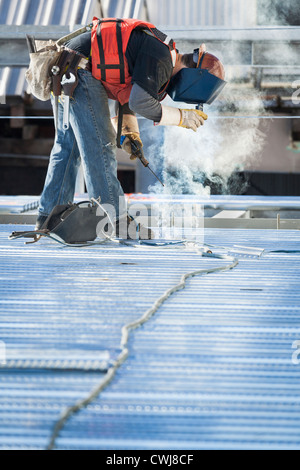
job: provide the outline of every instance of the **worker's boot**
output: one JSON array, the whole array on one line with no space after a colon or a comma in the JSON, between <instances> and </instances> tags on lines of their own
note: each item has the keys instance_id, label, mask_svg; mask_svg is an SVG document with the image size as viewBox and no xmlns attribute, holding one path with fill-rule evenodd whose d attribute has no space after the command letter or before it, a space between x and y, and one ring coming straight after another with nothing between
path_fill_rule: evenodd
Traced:
<instances>
[{"instance_id":1,"label":"worker's boot","mask_svg":"<svg viewBox=\"0 0 300 470\"><path fill-rule=\"evenodd\" d=\"M118 221L117 219L115 230L117 238L125 239L140 240L147 240L155 238L154 232L150 228L146 227L141 224L136 222L131 216L127 215L128 216L121 217Z\"/></svg>"}]
</instances>

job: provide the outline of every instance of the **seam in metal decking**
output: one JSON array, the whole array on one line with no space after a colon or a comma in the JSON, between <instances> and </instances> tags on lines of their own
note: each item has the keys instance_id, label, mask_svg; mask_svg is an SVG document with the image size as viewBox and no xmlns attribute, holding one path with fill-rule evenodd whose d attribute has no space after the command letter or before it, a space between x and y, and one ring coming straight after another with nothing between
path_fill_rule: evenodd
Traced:
<instances>
[{"instance_id":1,"label":"seam in metal decking","mask_svg":"<svg viewBox=\"0 0 300 470\"><path fill-rule=\"evenodd\" d=\"M235 270L188 280L186 290L176 294L165 303L151 320L132 335L129 342L129 357L107 389L92 403L71 418L62 430L56 442L57 449L233 449L300 449L300 407L299 391L300 366L292 363L292 344L300 338L299 253L269 253L276 250L299 251L299 231L205 230L205 242L229 249L235 244L266 249L261 257L241 257ZM7 359L32 359L83 362L114 359L120 343L121 326L140 317L166 289L178 283L181 275L194 269L215 267L221 261L197 257L193 251L171 248L91 247L82 249L62 248L49 240L33 246L24 246L21 240L10 242L6 239L14 227L3 225L0 229L1 284L0 317L1 332L0 338L6 345ZM100 367L97 371L84 370L2 369L0 381L0 448L46 448L56 421L65 409L86 396L104 378Z\"/></svg>"}]
</instances>

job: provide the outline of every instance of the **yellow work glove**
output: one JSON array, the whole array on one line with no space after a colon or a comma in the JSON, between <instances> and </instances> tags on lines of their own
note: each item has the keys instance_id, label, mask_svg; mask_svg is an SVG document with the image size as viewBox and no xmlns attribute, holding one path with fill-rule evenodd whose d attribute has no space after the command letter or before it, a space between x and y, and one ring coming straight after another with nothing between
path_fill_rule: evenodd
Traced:
<instances>
[{"instance_id":1,"label":"yellow work glove","mask_svg":"<svg viewBox=\"0 0 300 470\"><path fill-rule=\"evenodd\" d=\"M198 128L204 124L204 121L208 119L208 116L202 111L194 109L181 109L173 107L166 106L162 106L162 116L160 122L156 125L174 126L178 126L186 128L191 129L196 132Z\"/></svg>"},{"instance_id":2,"label":"yellow work glove","mask_svg":"<svg viewBox=\"0 0 300 470\"><path fill-rule=\"evenodd\" d=\"M134 160L138 157L143 155L143 149L142 151L143 144L140 137L139 127L137 119L134 114L124 114L122 122L121 143L121 147L124 151L130 155L130 159ZM116 132L118 127L118 118L117 116L112 119L112 124Z\"/></svg>"},{"instance_id":3,"label":"yellow work glove","mask_svg":"<svg viewBox=\"0 0 300 470\"><path fill-rule=\"evenodd\" d=\"M121 137L121 145L122 149L130 155L130 159L133 160L139 157L143 156L143 149L142 151L143 144L140 138L140 137L139 133L133 132L125 135Z\"/></svg>"},{"instance_id":4,"label":"yellow work glove","mask_svg":"<svg viewBox=\"0 0 300 470\"><path fill-rule=\"evenodd\" d=\"M196 132L198 127L204 125L204 121L207 120L208 116L202 111L194 109L180 109L181 117L180 124L179 122L179 127L188 128L186 129L191 129L195 132Z\"/></svg>"},{"instance_id":5,"label":"yellow work glove","mask_svg":"<svg viewBox=\"0 0 300 470\"><path fill-rule=\"evenodd\" d=\"M130 155L130 159L133 160L144 155L142 149L143 145L140 136L138 122L136 116L132 114L124 114L122 122L121 141L121 147L124 151ZM118 117L112 118L112 123L115 130L117 133Z\"/></svg>"}]
</instances>

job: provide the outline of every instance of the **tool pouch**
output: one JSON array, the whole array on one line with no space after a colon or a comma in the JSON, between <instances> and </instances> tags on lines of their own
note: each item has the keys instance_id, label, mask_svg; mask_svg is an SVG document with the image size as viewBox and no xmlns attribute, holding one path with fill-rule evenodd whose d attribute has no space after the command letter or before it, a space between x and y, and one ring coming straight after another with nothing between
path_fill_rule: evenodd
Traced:
<instances>
[{"instance_id":1,"label":"tool pouch","mask_svg":"<svg viewBox=\"0 0 300 470\"><path fill-rule=\"evenodd\" d=\"M37 98L43 101L49 100L51 95L51 69L58 61L62 51L62 47L57 45L53 40L45 41L35 40L37 52L33 53L30 53L30 64L28 69L25 74L25 77L30 87L32 94Z\"/></svg>"},{"instance_id":2,"label":"tool pouch","mask_svg":"<svg viewBox=\"0 0 300 470\"><path fill-rule=\"evenodd\" d=\"M41 229L43 230L27 232L13 232L9 238L14 239L22 237L27 238L33 238L36 242L43 236L47 236L56 235L67 244L79 244L94 241L97 237L97 226L106 215L97 215L98 205L89 201L84 201L76 204L71 203L64 205L59 205L54 208Z\"/></svg>"}]
</instances>

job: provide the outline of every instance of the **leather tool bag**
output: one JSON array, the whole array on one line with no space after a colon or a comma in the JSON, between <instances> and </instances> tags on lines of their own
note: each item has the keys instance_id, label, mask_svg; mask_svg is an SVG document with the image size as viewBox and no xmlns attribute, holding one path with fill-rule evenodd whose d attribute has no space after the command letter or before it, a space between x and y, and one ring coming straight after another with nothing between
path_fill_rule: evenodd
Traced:
<instances>
[{"instance_id":1,"label":"leather tool bag","mask_svg":"<svg viewBox=\"0 0 300 470\"><path fill-rule=\"evenodd\" d=\"M53 40L45 41L35 40L36 48L36 52L30 52L30 64L28 69L25 74L25 77L30 87L32 94L37 98L43 101L49 100L51 95L51 87L52 83L51 70L53 66L57 63L63 49L60 45L59 47Z\"/></svg>"},{"instance_id":2,"label":"leather tool bag","mask_svg":"<svg viewBox=\"0 0 300 470\"><path fill-rule=\"evenodd\" d=\"M45 223L44 229L48 229L53 234L57 235L68 244L76 243L82 243L90 241L94 241L97 237L97 226L103 217L104 216L97 216L97 212L98 206L87 201L75 204L69 203L68 205L56 206L48 218Z\"/></svg>"},{"instance_id":3,"label":"leather tool bag","mask_svg":"<svg viewBox=\"0 0 300 470\"><path fill-rule=\"evenodd\" d=\"M55 207L44 224L41 230L26 232L13 232L9 238L14 239L22 237L34 239L33 243L40 240L39 239L44 236L49 237L56 235L67 244L79 244L94 241L97 237L97 227L106 215L97 215L98 204L88 201L84 201L76 204L71 203L63 205L59 205Z\"/></svg>"},{"instance_id":4,"label":"leather tool bag","mask_svg":"<svg viewBox=\"0 0 300 470\"><path fill-rule=\"evenodd\" d=\"M65 49L64 44L71 39L87 31L91 31L92 25L88 25L67 35L55 42L51 40L45 41L37 40L32 36L27 35L27 42L29 50L30 62L29 67L25 73L26 79L31 89L31 93L37 98L43 101L46 101L50 99L52 88L52 75L51 70L53 66L58 64L62 53ZM62 65L60 78L64 72L63 64Z\"/></svg>"}]
</instances>

